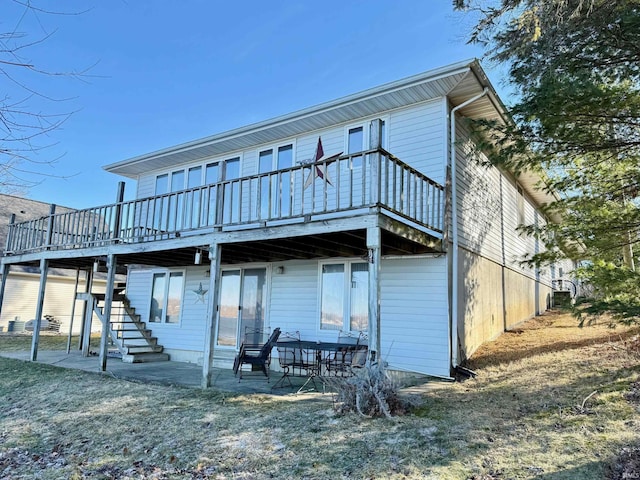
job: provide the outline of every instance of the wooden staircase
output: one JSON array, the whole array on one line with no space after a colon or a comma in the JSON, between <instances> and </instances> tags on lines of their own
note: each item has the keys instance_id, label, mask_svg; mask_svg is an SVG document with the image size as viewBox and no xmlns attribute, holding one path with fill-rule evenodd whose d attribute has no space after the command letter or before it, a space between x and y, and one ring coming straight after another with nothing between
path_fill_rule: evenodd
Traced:
<instances>
[{"instance_id":1,"label":"wooden staircase","mask_svg":"<svg viewBox=\"0 0 640 480\"><path fill-rule=\"evenodd\" d=\"M127 298L123 293L125 287L115 287L111 309L110 328L109 330L112 342L117 348L122 357L122 361L126 363L135 363L169 361L169 355L163 352L163 346L157 343L157 337L152 336L152 331L146 327L146 323L140 320L140 315L135 313L135 308L131 307ZM103 313L105 294L92 294L95 299L94 310L100 321L105 322Z\"/></svg>"}]
</instances>

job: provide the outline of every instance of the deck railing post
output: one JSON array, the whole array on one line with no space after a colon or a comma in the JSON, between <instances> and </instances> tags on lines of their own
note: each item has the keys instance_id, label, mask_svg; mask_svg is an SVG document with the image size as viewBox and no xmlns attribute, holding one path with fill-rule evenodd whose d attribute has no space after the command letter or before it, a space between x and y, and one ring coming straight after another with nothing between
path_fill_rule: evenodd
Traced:
<instances>
[{"instance_id":1,"label":"deck railing post","mask_svg":"<svg viewBox=\"0 0 640 480\"><path fill-rule=\"evenodd\" d=\"M56 207L56 205L51 203L47 226L46 241L45 248L49 250L52 244L53 232L54 219Z\"/></svg>"},{"instance_id":2,"label":"deck railing post","mask_svg":"<svg viewBox=\"0 0 640 480\"><path fill-rule=\"evenodd\" d=\"M13 240L15 233L14 231L15 227L15 222L16 216L15 214L11 214L9 222L9 226L8 233L5 246L5 252L12 251L12 246Z\"/></svg>"},{"instance_id":3,"label":"deck railing post","mask_svg":"<svg viewBox=\"0 0 640 480\"><path fill-rule=\"evenodd\" d=\"M122 228L121 227L122 214L122 210L124 198L125 182L121 181L118 184L118 188L116 200L115 210L115 214L113 230L113 235L112 239L116 239L120 238Z\"/></svg>"},{"instance_id":4,"label":"deck railing post","mask_svg":"<svg viewBox=\"0 0 640 480\"><path fill-rule=\"evenodd\" d=\"M369 186L370 190L370 204L377 206L380 202L381 190L380 172L381 154L380 152L382 140L382 120L378 119L371 120L370 128L369 149L376 152L369 154L369 170L370 182Z\"/></svg>"}]
</instances>

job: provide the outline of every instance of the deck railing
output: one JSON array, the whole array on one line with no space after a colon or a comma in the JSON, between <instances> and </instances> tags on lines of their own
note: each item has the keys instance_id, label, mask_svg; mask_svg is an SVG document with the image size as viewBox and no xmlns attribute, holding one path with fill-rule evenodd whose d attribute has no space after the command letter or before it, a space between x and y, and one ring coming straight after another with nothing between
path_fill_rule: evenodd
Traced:
<instances>
[{"instance_id":1,"label":"deck railing","mask_svg":"<svg viewBox=\"0 0 640 480\"><path fill-rule=\"evenodd\" d=\"M438 233L443 231L444 191L443 187L382 149L366 151L314 163L300 165L267 173L232 179L200 187L98 207L62 213L10 225L6 253L15 254L48 249L65 249L82 248L111 243L136 243L196 234L232 226L255 228L298 220L306 220L318 214L333 214L377 207Z\"/></svg>"}]
</instances>

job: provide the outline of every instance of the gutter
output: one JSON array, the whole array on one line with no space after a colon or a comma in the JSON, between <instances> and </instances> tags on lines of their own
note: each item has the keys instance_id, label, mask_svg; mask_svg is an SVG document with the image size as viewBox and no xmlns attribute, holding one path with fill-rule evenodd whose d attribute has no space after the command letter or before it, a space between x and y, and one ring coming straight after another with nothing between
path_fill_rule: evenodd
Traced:
<instances>
[{"instance_id":1,"label":"gutter","mask_svg":"<svg viewBox=\"0 0 640 480\"><path fill-rule=\"evenodd\" d=\"M459 110L478 100L489 93L489 87L484 87L484 91L450 110L450 154L451 176L451 204L452 214L451 218L452 234L452 265L450 274L452 279L451 312L451 363L453 368L458 367L458 304L459 290L458 285L459 251L457 195L457 174L455 141L456 137L456 129L455 114Z\"/></svg>"}]
</instances>

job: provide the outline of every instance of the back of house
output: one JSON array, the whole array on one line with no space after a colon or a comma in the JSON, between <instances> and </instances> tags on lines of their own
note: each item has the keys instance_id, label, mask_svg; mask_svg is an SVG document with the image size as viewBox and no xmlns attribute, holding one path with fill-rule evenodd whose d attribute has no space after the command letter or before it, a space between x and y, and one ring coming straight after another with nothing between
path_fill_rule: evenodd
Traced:
<instances>
[{"instance_id":1,"label":"back of house","mask_svg":"<svg viewBox=\"0 0 640 480\"><path fill-rule=\"evenodd\" d=\"M206 373L211 365L229 367L247 333L255 330L293 332L305 339L332 342L344 331L368 337L371 360L385 362L390 369L446 377L481 344L547 308L560 267L543 270L520 266L523 254L539 252L544 246L516 231L518 225L550 221L539 210L550 198L533 187L539 179L528 174L517 178L505 171L476 163L468 119L486 118L507 121L506 112L478 62L467 60L283 116L105 166L106 171L137 180L136 200L88 211L94 228L76 227L75 219L51 219L53 233L47 244L35 242L17 226L2 265L32 264L45 256L52 266L91 265L104 259L127 269L126 305L171 360L201 363ZM564 276L571 266L563 265Z\"/></svg>"}]
</instances>

